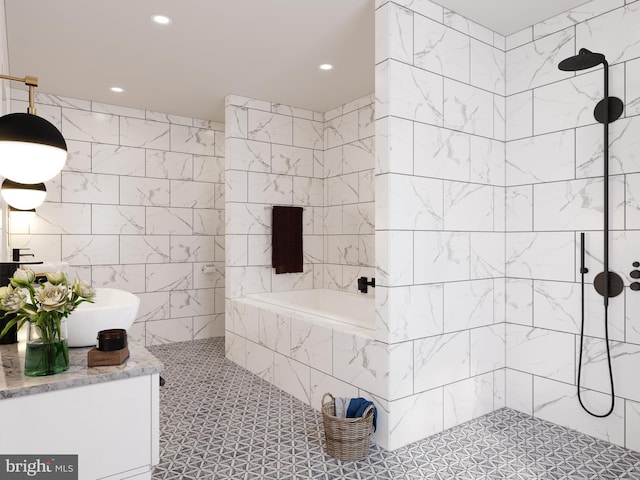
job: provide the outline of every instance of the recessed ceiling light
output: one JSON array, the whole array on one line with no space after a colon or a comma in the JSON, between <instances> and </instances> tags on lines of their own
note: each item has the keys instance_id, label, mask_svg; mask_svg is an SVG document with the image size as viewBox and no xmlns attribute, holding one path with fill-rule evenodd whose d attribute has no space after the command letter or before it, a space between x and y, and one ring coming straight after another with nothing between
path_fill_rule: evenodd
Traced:
<instances>
[{"instance_id":1,"label":"recessed ceiling light","mask_svg":"<svg viewBox=\"0 0 640 480\"><path fill-rule=\"evenodd\" d=\"M111 91L116 93L120 93L124 92L124 90L123 88L114 86L110 88Z\"/></svg>"},{"instance_id":2,"label":"recessed ceiling light","mask_svg":"<svg viewBox=\"0 0 640 480\"><path fill-rule=\"evenodd\" d=\"M322 70L329 70L333 69L333 65L329 64L322 64L318 67Z\"/></svg>"},{"instance_id":3,"label":"recessed ceiling light","mask_svg":"<svg viewBox=\"0 0 640 480\"><path fill-rule=\"evenodd\" d=\"M154 15L150 18L156 23L162 25L167 25L172 23L172 20L168 17L164 15Z\"/></svg>"}]
</instances>

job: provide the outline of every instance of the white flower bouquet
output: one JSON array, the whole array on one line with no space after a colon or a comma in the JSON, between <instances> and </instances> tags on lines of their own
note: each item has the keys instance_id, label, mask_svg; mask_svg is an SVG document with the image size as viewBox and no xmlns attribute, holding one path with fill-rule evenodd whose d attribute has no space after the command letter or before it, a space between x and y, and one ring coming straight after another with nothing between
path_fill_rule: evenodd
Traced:
<instances>
[{"instance_id":1,"label":"white flower bouquet","mask_svg":"<svg viewBox=\"0 0 640 480\"><path fill-rule=\"evenodd\" d=\"M43 353L44 359L39 366L33 368L34 372L49 371L57 361L66 362L65 371L68 367L68 350L66 342L66 333L61 322L83 302L93 302L96 294L95 289L88 284L77 279L70 285L64 272L46 273L46 281L35 283L35 274L30 268L19 268L10 279L9 285L0 287L0 309L5 312L3 317L11 317L0 334L0 338L6 334L12 326L17 324L19 330L26 322L30 322L31 331L36 328L39 348ZM28 356L25 361L25 373L31 376ZM35 375L57 373L57 372L33 373ZM29 355L31 346L28 342L27 353ZM42 362L46 363L43 368Z\"/></svg>"}]
</instances>

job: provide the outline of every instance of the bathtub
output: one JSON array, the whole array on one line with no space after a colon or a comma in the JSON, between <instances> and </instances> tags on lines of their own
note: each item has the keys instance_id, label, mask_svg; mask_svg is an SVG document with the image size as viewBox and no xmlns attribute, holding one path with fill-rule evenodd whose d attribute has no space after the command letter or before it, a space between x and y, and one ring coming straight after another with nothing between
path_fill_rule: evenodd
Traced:
<instances>
[{"instance_id":1,"label":"bathtub","mask_svg":"<svg viewBox=\"0 0 640 480\"><path fill-rule=\"evenodd\" d=\"M225 304L225 352L226 358L319 410L323 393L328 392L341 397L360 397L362 392L388 399L390 385L394 385L395 377L405 378L405 371L395 376L389 374L390 355L394 355L394 363L413 355L412 344L403 343L392 345L376 340L375 315L375 301L373 295L343 292L323 289L254 294L228 299Z\"/></svg>"},{"instance_id":2,"label":"bathtub","mask_svg":"<svg viewBox=\"0 0 640 480\"><path fill-rule=\"evenodd\" d=\"M248 298L304 313L321 317L328 320L352 325L369 329L375 329L375 304L373 296L325 289L312 289L247 295Z\"/></svg>"}]
</instances>

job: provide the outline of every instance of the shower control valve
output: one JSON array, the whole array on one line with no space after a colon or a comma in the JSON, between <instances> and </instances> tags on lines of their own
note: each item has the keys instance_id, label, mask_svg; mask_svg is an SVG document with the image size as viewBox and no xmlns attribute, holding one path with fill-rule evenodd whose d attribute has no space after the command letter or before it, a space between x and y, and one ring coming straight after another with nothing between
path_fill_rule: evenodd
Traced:
<instances>
[{"instance_id":1,"label":"shower control valve","mask_svg":"<svg viewBox=\"0 0 640 480\"><path fill-rule=\"evenodd\" d=\"M624 283L622 277L618 274L612 271L608 271L607 293L607 297L612 298L617 296L623 292ZM606 295L605 294L605 280L606 272L600 272L594 279L594 285L596 292L602 296Z\"/></svg>"},{"instance_id":2,"label":"shower control valve","mask_svg":"<svg viewBox=\"0 0 640 480\"><path fill-rule=\"evenodd\" d=\"M358 290L363 293L368 293L368 286L375 287L375 278L372 278L369 282L367 277L359 277L357 283L358 281Z\"/></svg>"},{"instance_id":3,"label":"shower control valve","mask_svg":"<svg viewBox=\"0 0 640 480\"><path fill-rule=\"evenodd\" d=\"M640 283L638 282L634 282L630 284L630 289L634 291L636 291L640 290Z\"/></svg>"},{"instance_id":4,"label":"shower control valve","mask_svg":"<svg viewBox=\"0 0 640 480\"><path fill-rule=\"evenodd\" d=\"M637 279L640 278L640 270L639 270L635 269L637 270L632 270L630 273L631 278Z\"/></svg>"}]
</instances>

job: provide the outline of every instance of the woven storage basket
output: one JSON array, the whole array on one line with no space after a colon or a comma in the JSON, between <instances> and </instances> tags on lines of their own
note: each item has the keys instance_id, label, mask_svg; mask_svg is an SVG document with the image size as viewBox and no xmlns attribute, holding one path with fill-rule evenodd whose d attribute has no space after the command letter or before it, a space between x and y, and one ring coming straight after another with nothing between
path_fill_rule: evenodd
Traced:
<instances>
[{"instance_id":1,"label":"woven storage basket","mask_svg":"<svg viewBox=\"0 0 640 480\"><path fill-rule=\"evenodd\" d=\"M335 416L335 399L330 393L325 393L322 398L322 412L325 435L326 450L328 454L337 459L345 461L350 461L363 459L367 456L370 442L370 438L373 428L374 406L369 406L360 418L339 418ZM328 396L330 400L326 400Z\"/></svg>"}]
</instances>

